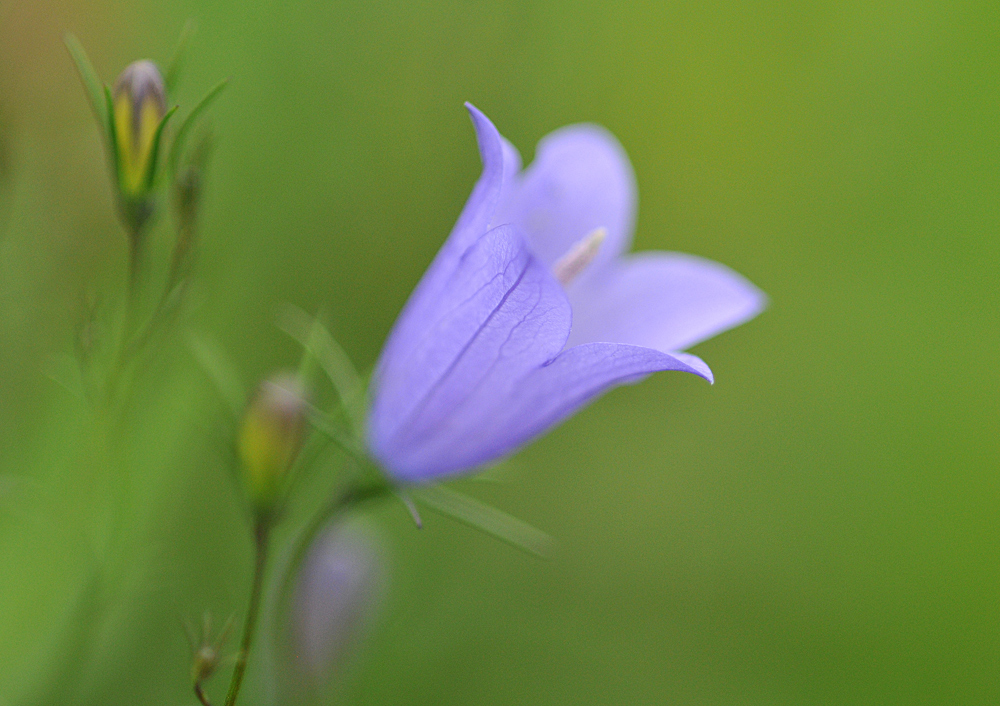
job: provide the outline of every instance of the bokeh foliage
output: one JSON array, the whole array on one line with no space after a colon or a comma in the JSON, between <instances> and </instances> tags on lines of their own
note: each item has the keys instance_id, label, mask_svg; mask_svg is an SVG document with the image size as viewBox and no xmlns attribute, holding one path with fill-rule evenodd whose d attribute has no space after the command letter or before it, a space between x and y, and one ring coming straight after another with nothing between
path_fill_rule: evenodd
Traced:
<instances>
[{"instance_id":1,"label":"bokeh foliage","mask_svg":"<svg viewBox=\"0 0 1000 706\"><path fill-rule=\"evenodd\" d=\"M189 15L200 24L180 95L191 105L223 75L233 79L210 116L217 144L208 181L196 304L183 325L216 338L239 364L248 384L297 360L296 345L274 326L276 308L286 301L325 314L331 329L361 366L372 365L393 319L454 220L479 170L475 144L461 101L474 101L530 159L536 139L566 122L599 121L617 134L633 160L641 192L636 248L676 249L717 259L745 274L771 296L771 308L756 321L696 348L717 374L714 388L688 376L666 375L614 392L516 457L505 485L463 482L463 489L537 525L560 541L553 559L543 562L433 514L418 533L400 505L378 510L393 549L392 581L380 620L334 698L364 704L739 703L997 703L1000 656L1000 376L995 360L1000 334L1000 83L1000 6L993 2L429 2L149 2L2 0L0 4L0 670L0 704L17 703L59 663L63 622L81 599L119 482L88 412L45 375L51 357L67 351L88 292L114 291L125 275L125 237L117 223L99 138L61 39L67 29L78 35L107 82L136 57L164 60ZM129 469L130 545L114 612L102 616L75 703L188 703L187 654L178 617L241 611L249 577L251 548L227 467L228 430L220 403L179 335L144 378L118 459ZM259 674L250 678L246 703L265 703Z\"/></svg>"}]
</instances>

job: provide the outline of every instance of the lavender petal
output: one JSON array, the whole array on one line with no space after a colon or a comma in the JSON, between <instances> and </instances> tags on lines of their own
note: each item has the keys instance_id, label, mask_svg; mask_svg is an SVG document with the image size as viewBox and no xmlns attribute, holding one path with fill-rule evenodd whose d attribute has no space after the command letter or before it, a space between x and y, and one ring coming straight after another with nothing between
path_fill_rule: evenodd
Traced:
<instances>
[{"instance_id":1,"label":"lavender petal","mask_svg":"<svg viewBox=\"0 0 1000 706\"><path fill-rule=\"evenodd\" d=\"M414 341L421 336L427 320L442 299L450 295L445 291L462 254L474 243L487 232L496 210L504 180L504 140L488 118L470 104L466 104L475 129L483 165L483 171L450 235L426 271L405 305L387 339L375 373L376 381L382 377L384 367L393 367L396 360L407 357Z\"/></svg>"},{"instance_id":2,"label":"lavender petal","mask_svg":"<svg viewBox=\"0 0 1000 706\"><path fill-rule=\"evenodd\" d=\"M574 319L569 346L600 340L644 346L667 352L684 349L753 318L763 309L766 303L766 296L745 278L719 263L689 255L673 253L649 252L621 258L597 277L569 291Z\"/></svg>"},{"instance_id":3,"label":"lavender petal","mask_svg":"<svg viewBox=\"0 0 1000 706\"><path fill-rule=\"evenodd\" d=\"M495 222L511 222L523 233L536 256L550 266L574 244L598 227L607 228L608 235L589 271L594 273L630 247L637 199L634 175L628 158L620 144L609 132L595 125L580 124L565 127L551 133L539 142L534 160L521 176L516 190L504 194Z\"/></svg>"},{"instance_id":4,"label":"lavender petal","mask_svg":"<svg viewBox=\"0 0 1000 706\"><path fill-rule=\"evenodd\" d=\"M508 225L491 230L460 257L453 271L442 281L442 295L422 308L420 318L405 344L383 358L369 420L369 445L375 457L397 478L413 481L456 468L455 464L484 440L463 428L465 418L476 415L482 405L517 397L519 392L508 385L559 355L569 334L571 316L569 304L562 289L543 264L531 255L522 238ZM456 447L427 462L427 450L444 439L454 439Z\"/></svg>"},{"instance_id":5,"label":"lavender petal","mask_svg":"<svg viewBox=\"0 0 1000 706\"><path fill-rule=\"evenodd\" d=\"M405 452L404 464L394 469L394 475L403 480L414 482L426 481L457 473L510 453L564 419L612 387L637 382L654 372L672 370L693 373L712 381L711 371L699 358L688 354L670 354L636 346L601 343L590 343L566 350L550 363L514 374L491 374L464 398L461 404L447 420L424 436L413 435Z\"/></svg>"}]
</instances>

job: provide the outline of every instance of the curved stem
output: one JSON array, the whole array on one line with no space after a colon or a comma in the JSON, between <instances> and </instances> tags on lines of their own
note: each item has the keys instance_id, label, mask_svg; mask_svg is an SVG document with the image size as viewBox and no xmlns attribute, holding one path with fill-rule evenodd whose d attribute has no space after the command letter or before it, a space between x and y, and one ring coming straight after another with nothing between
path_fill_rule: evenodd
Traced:
<instances>
[{"instance_id":1,"label":"curved stem","mask_svg":"<svg viewBox=\"0 0 1000 706\"><path fill-rule=\"evenodd\" d=\"M211 706L211 704L203 690L201 682L196 682L194 685L194 691L200 703L204 706Z\"/></svg>"},{"instance_id":2,"label":"curved stem","mask_svg":"<svg viewBox=\"0 0 1000 706\"><path fill-rule=\"evenodd\" d=\"M255 530L255 566L249 605L243 631L240 647L226 699L225 706L234 706L242 683L246 668L250 649L252 645L263 592L263 581L266 565L269 528L268 520L258 520Z\"/></svg>"},{"instance_id":3,"label":"curved stem","mask_svg":"<svg viewBox=\"0 0 1000 706\"><path fill-rule=\"evenodd\" d=\"M287 597L295 570L302 562L315 537L324 526L340 513L357 504L386 496L391 490L389 486L377 485L352 486L345 492L337 496L311 517L299 534L289 555L281 569L285 579L279 586L278 604L283 604Z\"/></svg>"},{"instance_id":4,"label":"curved stem","mask_svg":"<svg viewBox=\"0 0 1000 706\"><path fill-rule=\"evenodd\" d=\"M257 520L255 532L255 566L249 606L244 626L242 640L224 706L235 706L245 673L263 597L263 582L266 565L270 525L266 518ZM326 521L343 510L358 503L383 496L389 491L388 486L374 485L370 486L352 487L331 502L309 522L306 529L300 536L287 568L293 567L300 562L312 539ZM281 588L282 595L287 584Z\"/></svg>"}]
</instances>

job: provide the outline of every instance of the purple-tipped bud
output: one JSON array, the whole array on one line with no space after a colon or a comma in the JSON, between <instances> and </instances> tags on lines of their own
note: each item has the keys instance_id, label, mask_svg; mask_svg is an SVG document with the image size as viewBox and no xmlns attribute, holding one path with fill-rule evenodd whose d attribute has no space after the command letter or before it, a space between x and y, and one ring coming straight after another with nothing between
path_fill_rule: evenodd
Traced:
<instances>
[{"instance_id":1,"label":"purple-tipped bud","mask_svg":"<svg viewBox=\"0 0 1000 706\"><path fill-rule=\"evenodd\" d=\"M322 686L344 657L359 629L370 615L382 592L385 576L381 545L365 525L337 525L327 528L314 542L301 569L291 613L291 640L296 668L316 686Z\"/></svg>"},{"instance_id":2,"label":"purple-tipped bud","mask_svg":"<svg viewBox=\"0 0 1000 706\"><path fill-rule=\"evenodd\" d=\"M113 117L116 139L119 187L124 195L133 198L147 193L155 165L155 146L158 129L167 109L164 82L159 70L152 61L142 60L130 64L119 76L113 89Z\"/></svg>"},{"instance_id":3,"label":"purple-tipped bud","mask_svg":"<svg viewBox=\"0 0 1000 706\"><path fill-rule=\"evenodd\" d=\"M242 464L244 481L257 513L266 513L272 508L280 493L285 476L299 453L305 434L307 405L305 388L295 375L282 373L262 382L244 417L238 441L238 450Z\"/></svg>"}]
</instances>

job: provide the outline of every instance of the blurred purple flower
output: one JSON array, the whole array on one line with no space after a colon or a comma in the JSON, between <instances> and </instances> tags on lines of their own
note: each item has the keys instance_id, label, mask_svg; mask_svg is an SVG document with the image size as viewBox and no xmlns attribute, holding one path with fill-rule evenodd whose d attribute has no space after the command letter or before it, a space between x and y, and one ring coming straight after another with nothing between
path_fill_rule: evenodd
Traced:
<instances>
[{"instance_id":1,"label":"blurred purple flower","mask_svg":"<svg viewBox=\"0 0 1000 706\"><path fill-rule=\"evenodd\" d=\"M391 476L401 481L420 482L462 472L511 452L614 386L637 382L652 372L668 370L691 372L712 382L712 372L700 358L679 351L754 317L765 305L765 296L744 278L718 263L688 255L660 252L628 255L636 207L636 184L627 156L612 134L594 125L573 125L555 131L540 142L533 165L521 172L519 155L482 113L468 104L485 168L452 232L413 293L391 332L376 370L368 432L369 449Z\"/></svg>"},{"instance_id":2,"label":"blurred purple flower","mask_svg":"<svg viewBox=\"0 0 1000 706\"><path fill-rule=\"evenodd\" d=\"M309 551L300 573L291 618L293 658L296 668L296 677L308 677L311 682L300 687L312 687L324 684L342 663L365 621L370 618L381 596L386 577L384 554L379 538L370 526L357 523L342 523L330 526L316 538Z\"/></svg>"}]
</instances>

